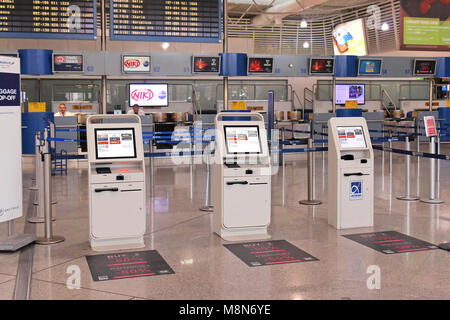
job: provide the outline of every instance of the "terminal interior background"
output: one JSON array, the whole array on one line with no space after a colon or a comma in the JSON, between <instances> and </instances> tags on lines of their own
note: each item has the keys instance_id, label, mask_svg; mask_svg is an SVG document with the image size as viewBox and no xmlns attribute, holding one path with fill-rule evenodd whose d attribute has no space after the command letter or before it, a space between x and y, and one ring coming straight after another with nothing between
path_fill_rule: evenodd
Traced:
<instances>
[{"instance_id":1,"label":"terminal interior background","mask_svg":"<svg viewBox=\"0 0 450 320\"><path fill-rule=\"evenodd\" d=\"M213 214L199 210L205 203L206 167L203 163L195 164L191 170L190 164L175 165L169 159L159 158L154 159L154 196L150 195L150 179L146 180L147 221L145 239L146 250L157 250L176 273L171 275L100 282L93 281L84 256L94 254L89 245L88 166L86 160L68 160L67 173L53 175L54 232L67 238L63 243L45 246L35 245L32 266L30 299L169 299L339 299L450 299L449 252L440 250L393 255L385 255L343 238L344 234L394 230L436 244L450 240L450 181L448 177L449 163L445 160L439 161L440 177L437 192L444 203L438 205L397 200L405 191L405 155L374 150L374 184L375 204L374 227L338 231L327 224L327 210L334 203L328 203L327 152L315 152L315 198L323 202L316 206L301 206L298 201L307 198L307 162L305 153L286 154L285 180L281 169L272 179L272 211L269 232L274 240L286 240L319 259L313 262L256 268L249 268L223 246L226 242L213 233ZM368 19L367 6L375 4L379 6L382 21L389 25L388 31L366 29L367 49L370 57L450 57L449 51L400 51L399 1L359 1L349 0L309 1L312 5L295 13L263 15L257 13L287 1L266 1L228 0L229 24L228 51L266 56L283 55L333 56L331 28L338 23L361 18ZM119 107L124 114L129 110L127 86L131 83L169 83L169 106L163 110L144 110L148 113L161 112L189 112L211 127L216 112L223 107L223 77L198 75L180 76L162 76L116 75L112 76L56 75L25 75L21 76L22 96L22 113L28 113L29 102L46 102L46 112L57 112L60 103L65 103L69 111L74 112L73 106L84 105L92 108L77 118L81 125L88 114L113 114ZM332 108L332 77L281 77L249 76L230 78L229 101L245 101L247 105L267 110L267 90L273 90L275 97L275 113L297 110L313 114L328 113ZM408 77L386 78L337 78L338 83L366 84L366 104L361 107L363 111L384 113L385 109L396 107L405 115L411 111L427 111L430 92L429 79ZM106 51L113 52L174 54L187 53L205 55L222 53L222 43L193 43L171 42L109 41L107 32ZM1 52L10 53L22 49L50 49L56 52L97 52L103 49L99 36L97 40L2 39ZM36 214L36 192L28 189L34 185L34 154L23 156L23 190L24 216L15 222L15 232L26 230L43 234L43 224L28 224L25 217ZM16 290L20 253L0 253L0 299L12 299ZM426 197L429 191L429 159L411 157L411 193ZM450 78L436 78L433 89L434 110L447 105ZM367 268L375 264L381 268L381 290L368 290L366 282L368 277ZM75 265L81 269L81 289L67 289L68 268ZM310 130L311 121L278 121L275 127L303 131ZM286 138L308 138L308 134L286 132ZM450 154L448 143L442 140L440 154ZM106 105L102 104L102 81L106 81ZM424 138L419 145L422 151L428 150L429 144ZM414 121L392 121L405 126L414 126ZM7 235L7 229L5 223L0 228L0 236ZM404 142L394 142L392 147L404 149ZM75 153L82 154L81 146L77 146ZM187 128L187 124L179 123L179 128ZM255 26L255 19L265 27ZM149 168L150 161L147 157L144 161Z\"/></svg>"}]
</instances>

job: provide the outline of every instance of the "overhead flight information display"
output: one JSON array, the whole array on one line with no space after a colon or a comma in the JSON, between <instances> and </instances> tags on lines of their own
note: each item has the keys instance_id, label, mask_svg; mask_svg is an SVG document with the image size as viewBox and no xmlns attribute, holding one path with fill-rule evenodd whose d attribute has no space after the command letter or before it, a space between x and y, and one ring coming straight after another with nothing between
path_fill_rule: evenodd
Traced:
<instances>
[{"instance_id":1,"label":"overhead flight information display","mask_svg":"<svg viewBox=\"0 0 450 320\"><path fill-rule=\"evenodd\" d=\"M111 40L163 41L196 42L219 42L221 33L221 11L220 0L198 0L194 1L164 0L110 0L110 13L111 19L110 28Z\"/></svg>"},{"instance_id":2,"label":"overhead flight information display","mask_svg":"<svg viewBox=\"0 0 450 320\"><path fill-rule=\"evenodd\" d=\"M0 0L0 37L29 38L77 39L94 40L97 36L96 13L96 0L66 1L34 0Z\"/></svg>"}]
</instances>

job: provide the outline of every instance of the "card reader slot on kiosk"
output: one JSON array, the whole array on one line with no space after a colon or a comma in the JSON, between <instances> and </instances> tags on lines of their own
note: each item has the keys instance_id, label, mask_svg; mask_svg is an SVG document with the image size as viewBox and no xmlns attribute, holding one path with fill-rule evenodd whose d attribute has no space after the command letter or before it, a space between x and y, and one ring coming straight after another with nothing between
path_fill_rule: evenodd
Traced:
<instances>
[{"instance_id":1,"label":"card reader slot on kiosk","mask_svg":"<svg viewBox=\"0 0 450 320\"><path fill-rule=\"evenodd\" d=\"M267 138L264 119L259 113L230 113L224 112L218 114L215 121L216 129L216 145L214 169L214 232L224 239L230 241L236 241L256 239L266 239L271 238L267 232L271 217L271 169Z\"/></svg>"},{"instance_id":2,"label":"card reader slot on kiosk","mask_svg":"<svg viewBox=\"0 0 450 320\"><path fill-rule=\"evenodd\" d=\"M141 121L139 117L134 115L94 115L87 119L88 158L89 162L89 190L90 243L93 249L99 251L121 249L139 248L144 247L144 236L146 224L145 185L145 169L142 136Z\"/></svg>"},{"instance_id":3,"label":"card reader slot on kiosk","mask_svg":"<svg viewBox=\"0 0 450 320\"><path fill-rule=\"evenodd\" d=\"M373 179L374 175L373 162L373 152L370 139L370 135L364 118L354 117L341 117L339 118L331 118L328 122L328 127L330 128L328 166L328 195L329 199L328 216L328 223L338 229L365 227L373 227L373 209L374 205L373 194Z\"/></svg>"}]
</instances>

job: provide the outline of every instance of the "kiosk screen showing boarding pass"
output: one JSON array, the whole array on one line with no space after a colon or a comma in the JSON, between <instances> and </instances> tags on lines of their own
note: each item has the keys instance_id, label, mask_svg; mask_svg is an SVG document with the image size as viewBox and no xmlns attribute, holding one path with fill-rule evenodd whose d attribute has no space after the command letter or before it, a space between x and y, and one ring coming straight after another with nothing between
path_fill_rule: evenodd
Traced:
<instances>
[{"instance_id":1,"label":"kiosk screen showing boarding pass","mask_svg":"<svg viewBox=\"0 0 450 320\"><path fill-rule=\"evenodd\" d=\"M351 127L337 127L338 136L341 149L358 148L367 148L364 135L362 126L353 126Z\"/></svg>"},{"instance_id":2,"label":"kiosk screen showing boarding pass","mask_svg":"<svg viewBox=\"0 0 450 320\"><path fill-rule=\"evenodd\" d=\"M252 153L257 154L261 153L261 144L259 134L259 126L224 126L225 133L226 145L228 154L239 154Z\"/></svg>"},{"instance_id":3,"label":"kiosk screen showing boarding pass","mask_svg":"<svg viewBox=\"0 0 450 320\"><path fill-rule=\"evenodd\" d=\"M95 129L96 149L96 159L106 159L129 158L136 158L136 150L134 128L123 128L119 129Z\"/></svg>"}]
</instances>

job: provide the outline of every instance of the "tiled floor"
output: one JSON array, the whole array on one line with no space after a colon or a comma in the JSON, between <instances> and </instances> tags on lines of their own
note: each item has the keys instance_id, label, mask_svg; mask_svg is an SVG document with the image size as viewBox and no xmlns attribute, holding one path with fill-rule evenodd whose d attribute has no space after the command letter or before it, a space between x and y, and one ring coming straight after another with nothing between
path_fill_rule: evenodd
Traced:
<instances>
[{"instance_id":1,"label":"tiled floor","mask_svg":"<svg viewBox=\"0 0 450 320\"><path fill-rule=\"evenodd\" d=\"M400 201L395 197L404 193L404 156L394 155L392 179L389 173L389 155L385 156L384 173L381 164L381 152L375 151L376 158L375 179L375 227L338 231L327 224L327 193L326 160L320 152L316 156L316 197L323 201L322 205L314 207L300 206L297 201L307 197L306 170L305 155L289 155L286 171L286 204L282 206L281 171L273 177L271 234L275 240L287 240L321 261L250 268L222 246L225 242L212 233L212 215L198 210L204 203L205 166L200 165L195 168L193 198L190 200L189 171L188 166L158 167L155 177L156 193L154 204L148 198L146 249L157 249L176 274L101 282L93 282L85 257L94 253L90 248L88 240L87 163L72 163L68 176L54 176L54 196L57 200L54 233L67 237L65 242L49 246L35 245L31 299L302 299L450 299L450 254L441 250L391 255L383 254L340 236L344 234L375 231L394 230L437 244L450 240L450 162L442 162L441 168L440 196L446 203L439 205ZM4 254L0 255L0 299L12 299L19 253ZM369 276L366 268L371 265L378 265L381 270L381 290L368 290L366 282ZM81 289L67 289L66 282L68 277L67 268L73 264L81 268ZM24 158L24 210L33 196L27 188L31 183L32 159ZM421 159L420 195L426 197L428 190L428 160ZM416 159L412 160L412 193L416 193ZM23 218L16 223L16 231L23 231ZM450 145L443 145L442 153L450 154ZM36 234L43 235L43 227L38 225ZM3 226L0 235L7 233Z\"/></svg>"}]
</instances>

